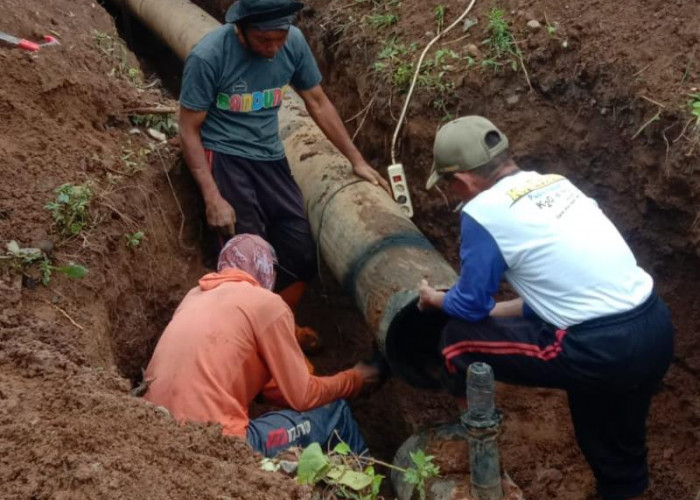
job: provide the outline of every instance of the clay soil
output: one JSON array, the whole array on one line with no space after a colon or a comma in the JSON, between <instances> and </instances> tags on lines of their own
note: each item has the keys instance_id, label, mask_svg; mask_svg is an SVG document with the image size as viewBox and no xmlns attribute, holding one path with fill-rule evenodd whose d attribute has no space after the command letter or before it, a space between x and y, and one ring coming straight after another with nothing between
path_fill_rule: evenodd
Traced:
<instances>
[{"instance_id":1,"label":"clay soil","mask_svg":"<svg viewBox=\"0 0 700 500\"><path fill-rule=\"evenodd\" d=\"M176 93L179 65L132 25L134 55L121 47L113 18L98 2L61 0L4 0L0 6L0 29L32 40L53 33L62 43L33 55L0 45L0 255L11 239L25 247L44 246L57 266L74 260L90 269L80 282L54 273L48 286L39 285L36 267L21 276L4 258L0 281L0 498L306 498L311 492L281 475L261 472L256 457L242 441L222 438L216 426L176 425L164 412L129 394L178 301L205 271L201 263L201 209L195 188L175 149L160 145L133 166L128 162L156 144L142 132L132 135L128 109L177 104L148 68L157 67L167 87ZM441 196L423 191L434 131L447 114L484 113L502 126L521 165L567 174L598 201L624 233L672 309L678 331L675 360L654 403L649 424L650 500L694 499L700 490L700 328L699 299L698 150L686 102L700 84L698 2L639 0L569 4L551 1L499 0L521 48L532 85L531 91L521 69L495 72L480 65L488 56L486 16L493 4L479 3L470 16L480 22L468 31L454 30L439 47L463 55L472 50L475 64L452 61L443 77L454 86L435 107L435 89L418 89L398 148L410 177L417 224L456 265L457 220ZM373 66L390 37L422 48L435 30L434 3L408 0L399 3L310 0L300 21L321 63L326 88L367 157L378 167L390 165L389 144L405 94ZM575 444L563 393L501 386L497 402L506 415L501 454L505 468L530 499L595 499L593 479ZM413 389L392 379L379 392L352 405L373 452L387 460L410 433L458 417L450 398ZM311 359L323 373L345 368L371 351L371 334L326 271L313 286L299 320L320 330L327 347ZM61 238L44 205L54 199L58 185L88 183L94 193L86 229L79 236ZM368 19L377 14L396 13L399 22L385 28L373 27ZM229 0L197 2L220 19ZM445 0L447 24L466 6L462 1ZM138 247L128 248L124 234L146 233ZM142 63L147 75L134 82L128 72ZM525 25L535 19L543 26L534 32Z\"/></svg>"}]
</instances>

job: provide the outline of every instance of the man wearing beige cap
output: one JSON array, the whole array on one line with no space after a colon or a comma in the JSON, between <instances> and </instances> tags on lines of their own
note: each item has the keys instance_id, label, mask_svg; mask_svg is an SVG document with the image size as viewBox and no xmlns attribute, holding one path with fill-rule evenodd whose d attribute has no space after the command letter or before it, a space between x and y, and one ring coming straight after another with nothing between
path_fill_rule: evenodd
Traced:
<instances>
[{"instance_id":1,"label":"man wearing beige cap","mask_svg":"<svg viewBox=\"0 0 700 500\"><path fill-rule=\"evenodd\" d=\"M673 347L673 328L667 307L654 291L652 278L639 266L624 239L596 203L561 175L521 171L510 156L508 139L491 121L477 115L455 119L438 131L434 145L434 163L426 189L443 180L464 203L461 212L460 280L447 292L434 290L424 281L420 287L419 309L440 308L451 317L441 334L440 348L445 360L448 384L455 393L464 395L465 370L474 361L490 363L497 378L507 383L566 389L577 441L596 477L598 490L605 500L639 498L648 486L645 424L652 395L669 366ZM516 299L497 303L492 299L504 277L518 294Z\"/></svg>"}]
</instances>

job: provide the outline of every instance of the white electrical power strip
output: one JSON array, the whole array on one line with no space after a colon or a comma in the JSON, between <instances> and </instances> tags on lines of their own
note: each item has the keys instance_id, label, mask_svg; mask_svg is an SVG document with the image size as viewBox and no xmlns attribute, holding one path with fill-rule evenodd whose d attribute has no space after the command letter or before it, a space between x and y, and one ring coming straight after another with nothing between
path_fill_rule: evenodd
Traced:
<instances>
[{"instance_id":1,"label":"white electrical power strip","mask_svg":"<svg viewBox=\"0 0 700 500\"><path fill-rule=\"evenodd\" d=\"M394 200L399 204L403 212L410 218L413 216L413 211L412 204L405 174L402 164L398 163L389 166L387 170L390 182Z\"/></svg>"}]
</instances>

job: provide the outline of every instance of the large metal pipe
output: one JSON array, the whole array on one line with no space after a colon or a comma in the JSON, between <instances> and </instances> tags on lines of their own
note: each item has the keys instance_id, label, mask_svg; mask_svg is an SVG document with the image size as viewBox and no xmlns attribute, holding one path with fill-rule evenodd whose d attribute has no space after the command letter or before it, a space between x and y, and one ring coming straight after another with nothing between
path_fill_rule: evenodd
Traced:
<instances>
[{"instance_id":1,"label":"large metal pipe","mask_svg":"<svg viewBox=\"0 0 700 500\"><path fill-rule=\"evenodd\" d=\"M360 181L354 176L346 159L331 145L306 112L301 99L293 94L280 112L280 130L293 174L304 195L309 219L324 260L337 280L354 299L386 355L393 370L413 385L426 388L435 386L433 371L440 369L441 359L436 348L438 332L446 319L442 314L420 314L416 307L417 285L421 278L427 278L434 286L448 288L456 279L455 272L386 192L370 183Z\"/></svg>"},{"instance_id":2,"label":"large metal pipe","mask_svg":"<svg viewBox=\"0 0 700 500\"><path fill-rule=\"evenodd\" d=\"M116 4L124 6L171 48L183 61L191 49L203 36L221 25L216 19L188 0L111 0Z\"/></svg>"},{"instance_id":3,"label":"large metal pipe","mask_svg":"<svg viewBox=\"0 0 700 500\"><path fill-rule=\"evenodd\" d=\"M440 368L441 358L436 348L439 332L446 319L442 314L420 314L415 307L417 298L416 287L421 278L427 278L433 286L448 288L456 279L455 272L391 198L381 189L366 182L360 182L352 173L349 163L328 141L309 116L300 98L292 93L280 112L280 131L294 176L303 192L312 228L323 257L333 274L355 301L385 353L394 372L416 386L426 388L437 386L433 372ZM187 0L117 0L123 3L147 26L160 36L182 59L195 43L220 24Z\"/></svg>"}]
</instances>

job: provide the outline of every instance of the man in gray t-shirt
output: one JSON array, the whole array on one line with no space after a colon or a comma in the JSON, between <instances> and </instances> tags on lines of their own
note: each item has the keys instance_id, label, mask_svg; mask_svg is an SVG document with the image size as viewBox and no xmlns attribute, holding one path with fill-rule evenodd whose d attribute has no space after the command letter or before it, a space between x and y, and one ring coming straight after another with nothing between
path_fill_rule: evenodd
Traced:
<instances>
[{"instance_id":1,"label":"man in gray t-shirt","mask_svg":"<svg viewBox=\"0 0 700 500\"><path fill-rule=\"evenodd\" d=\"M283 298L294 308L315 268L315 250L300 191L290 172L278 131L278 111L285 93L293 87L302 98L310 115L328 138L350 162L356 175L388 190L388 184L364 159L352 142L337 112L320 85L321 75L304 36L292 23L295 13L303 7L302 3L290 0L237 0L227 12L225 25L204 37L191 52L186 60L181 93L180 132L185 159L203 195L208 224L224 236L243 232L259 234L270 242L277 252L279 263L278 287Z\"/></svg>"}]
</instances>

